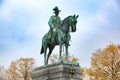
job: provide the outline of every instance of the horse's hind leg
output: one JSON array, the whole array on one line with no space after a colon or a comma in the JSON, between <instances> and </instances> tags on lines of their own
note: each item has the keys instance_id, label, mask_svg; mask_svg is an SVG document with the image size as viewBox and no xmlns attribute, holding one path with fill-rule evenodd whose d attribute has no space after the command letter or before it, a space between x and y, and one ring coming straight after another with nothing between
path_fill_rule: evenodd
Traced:
<instances>
[{"instance_id":1,"label":"horse's hind leg","mask_svg":"<svg viewBox=\"0 0 120 80\"><path fill-rule=\"evenodd\" d=\"M45 46L44 49L44 64L46 65L47 64L46 57L47 48Z\"/></svg>"},{"instance_id":2,"label":"horse's hind leg","mask_svg":"<svg viewBox=\"0 0 120 80\"><path fill-rule=\"evenodd\" d=\"M48 65L49 58L55 46L51 45L50 47L49 45L49 52L47 58L47 63Z\"/></svg>"}]
</instances>

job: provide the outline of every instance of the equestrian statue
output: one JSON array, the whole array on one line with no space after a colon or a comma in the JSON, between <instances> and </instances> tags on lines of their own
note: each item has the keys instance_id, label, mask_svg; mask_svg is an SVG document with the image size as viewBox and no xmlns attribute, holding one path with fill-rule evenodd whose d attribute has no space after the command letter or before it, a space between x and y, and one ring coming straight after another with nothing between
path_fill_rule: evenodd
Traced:
<instances>
[{"instance_id":1,"label":"equestrian statue","mask_svg":"<svg viewBox=\"0 0 120 80\"><path fill-rule=\"evenodd\" d=\"M56 45L59 45L59 61L62 62L62 56L61 58L62 50L62 46L65 45L65 51L66 55L65 60L68 61L68 47L70 46L69 42L71 38L70 33L71 32L76 32L76 29L77 19L79 15L75 16L77 15L72 15L67 17L63 20L61 21L60 17L59 16L59 12L62 10L58 10L60 9L56 6L57 7L53 8L54 14L56 15L52 15L49 20L48 23L49 27L50 25L50 30L43 36L42 41L41 51L40 54L43 54L44 52L44 64L47 65L48 63L49 58L52 52ZM49 49L48 55L47 53L47 49Z\"/></svg>"}]
</instances>

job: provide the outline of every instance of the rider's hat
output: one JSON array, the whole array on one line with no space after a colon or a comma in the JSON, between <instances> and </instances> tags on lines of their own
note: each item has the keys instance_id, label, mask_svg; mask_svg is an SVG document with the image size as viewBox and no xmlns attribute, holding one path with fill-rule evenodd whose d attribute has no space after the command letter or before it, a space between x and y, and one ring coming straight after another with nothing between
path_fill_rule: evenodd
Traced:
<instances>
[{"instance_id":1,"label":"rider's hat","mask_svg":"<svg viewBox=\"0 0 120 80\"><path fill-rule=\"evenodd\" d=\"M62 10L58 10L60 9L56 6L53 8L54 14L56 12L60 12Z\"/></svg>"}]
</instances>

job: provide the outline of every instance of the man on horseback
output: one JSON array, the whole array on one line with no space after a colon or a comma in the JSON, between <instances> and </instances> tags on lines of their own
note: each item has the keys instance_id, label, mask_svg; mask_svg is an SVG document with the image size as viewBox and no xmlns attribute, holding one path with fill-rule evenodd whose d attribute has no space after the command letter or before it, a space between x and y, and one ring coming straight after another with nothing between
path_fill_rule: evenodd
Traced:
<instances>
[{"instance_id":1,"label":"man on horseback","mask_svg":"<svg viewBox=\"0 0 120 80\"><path fill-rule=\"evenodd\" d=\"M61 20L59 16L58 16L60 11L56 5L55 9L54 7L53 10L55 14L56 15L51 16L48 22L48 23L50 27L50 29L48 33L43 36L42 41L41 51L40 54L43 54L44 52L44 62L46 66L48 63L49 58L52 52L56 45L59 45L59 62L62 62L62 55L61 57L62 51L62 46L65 45L66 56L65 58L67 62L68 60L68 52L69 54L68 49L69 45L70 47L69 42L71 38L70 33L70 32L74 32L76 31L76 27L78 15L76 16L77 15L73 15L66 17L62 22ZM47 49L49 49L48 55L47 53Z\"/></svg>"},{"instance_id":2,"label":"man on horseback","mask_svg":"<svg viewBox=\"0 0 120 80\"><path fill-rule=\"evenodd\" d=\"M59 16L59 12L62 10L59 10L57 6L53 8L53 10L55 15L52 15L49 20L48 23L49 27L50 25L50 30L49 35L51 39L52 44L54 44L55 43L55 39L57 31L57 29L59 29L62 21L61 20Z\"/></svg>"}]
</instances>

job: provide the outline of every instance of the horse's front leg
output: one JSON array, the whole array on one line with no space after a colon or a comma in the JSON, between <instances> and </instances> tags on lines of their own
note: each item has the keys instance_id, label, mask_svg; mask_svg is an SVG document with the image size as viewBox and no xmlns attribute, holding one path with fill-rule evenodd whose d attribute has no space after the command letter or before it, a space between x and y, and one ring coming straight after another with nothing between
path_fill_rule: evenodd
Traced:
<instances>
[{"instance_id":1,"label":"horse's front leg","mask_svg":"<svg viewBox=\"0 0 120 80\"><path fill-rule=\"evenodd\" d=\"M65 45L66 56L65 57L65 61L68 61L68 45Z\"/></svg>"},{"instance_id":2,"label":"horse's front leg","mask_svg":"<svg viewBox=\"0 0 120 80\"><path fill-rule=\"evenodd\" d=\"M47 65L46 55L47 49L48 48L44 47L44 64Z\"/></svg>"},{"instance_id":3,"label":"horse's front leg","mask_svg":"<svg viewBox=\"0 0 120 80\"><path fill-rule=\"evenodd\" d=\"M65 46L66 55L65 60L68 61L68 52L69 54L68 49L69 45L70 46L69 42L71 37L69 33L67 36L67 37L66 41Z\"/></svg>"},{"instance_id":4,"label":"horse's front leg","mask_svg":"<svg viewBox=\"0 0 120 80\"><path fill-rule=\"evenodd\" d=\"M62 51L62 43L60 43L59 46L59 62L62 62L62 55L61 57Z\"/></svg>"}]
</instances>

